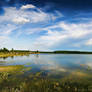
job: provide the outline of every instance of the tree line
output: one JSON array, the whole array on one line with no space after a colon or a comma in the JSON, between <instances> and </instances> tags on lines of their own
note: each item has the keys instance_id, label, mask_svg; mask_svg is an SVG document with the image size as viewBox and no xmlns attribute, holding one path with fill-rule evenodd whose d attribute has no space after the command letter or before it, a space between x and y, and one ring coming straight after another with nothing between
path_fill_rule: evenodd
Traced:
<instances>
[{"instance_id":1,"label":"tree line","mask_svg":"<svg viewBox=\"0 0 92 92\"><path fill-rule=\"evenodd\" d=\"M29 52L29 50L14 50L13 48L10 50L6 48L2 48L1 47L0 52Z\"/></svg>"},{"instance_id":2,"label":"tree line","mask_svg":"<svg viewBox=\"0 0 92 92\"><path fill-rule=\"evenodd\" d=\"M0 52L8 52L10 51L6 48L2 48L1 47Z\"/></svg>"}]
</instances>

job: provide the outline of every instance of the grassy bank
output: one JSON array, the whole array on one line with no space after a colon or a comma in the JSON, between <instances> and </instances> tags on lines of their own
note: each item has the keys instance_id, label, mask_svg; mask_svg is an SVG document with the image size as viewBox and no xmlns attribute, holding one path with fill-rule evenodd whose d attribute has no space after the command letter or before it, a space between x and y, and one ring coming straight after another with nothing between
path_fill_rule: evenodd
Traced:
<instances>
[{"instance_id":1,"label":"grassy bank","mask_svg":"<svg viewBox=\"0 0 92 92\"><path fill-rule=\"evenodd\" d=\"M19 56L23 56L31 54L40 54L40 52L36 51L23 50L17 50L11 49L13 50L9 50L6 48L2 48L4 49L0 49L0 58L7 57Z\"/></svg>"},{"instance_id":2,"label":"grassy bank","mask_svg":"<svg viewBox=\"0 0 92 92\"><path fill-rule=\"evenodd\" d=\"M29 52L0 52L0 56L1 58L6 57L20 56L29 55L31 53Z\"/></svg>"}]
</instances>

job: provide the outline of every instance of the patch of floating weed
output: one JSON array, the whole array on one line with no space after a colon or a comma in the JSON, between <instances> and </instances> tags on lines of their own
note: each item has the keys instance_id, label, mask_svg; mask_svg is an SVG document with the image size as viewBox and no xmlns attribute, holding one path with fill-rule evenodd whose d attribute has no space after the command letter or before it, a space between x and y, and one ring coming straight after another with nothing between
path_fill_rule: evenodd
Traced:
<instances>
[{"instance_id":1,"label":"patch of floating weed","mask_svg":"<svg viewBox=\"0 0 92 92\"><path fill-rule=\"evenodd\" d=\"M77 71L75 72L73 72L72 75L74 76L85 77L87 76L87 74L83 72Z\"/></svg>"},{"instance_id":2,"label":"patch of floating weed","mask_svg":"<svg viewBox=\"0 0 92 92\"><path fill-rule=\"evenodd\" d=\"M0 66L0 72L10 72L19 71L19 70L24 68L24 66L22 65L17 65L15 66Z\"/></svg>"}]
</instances>

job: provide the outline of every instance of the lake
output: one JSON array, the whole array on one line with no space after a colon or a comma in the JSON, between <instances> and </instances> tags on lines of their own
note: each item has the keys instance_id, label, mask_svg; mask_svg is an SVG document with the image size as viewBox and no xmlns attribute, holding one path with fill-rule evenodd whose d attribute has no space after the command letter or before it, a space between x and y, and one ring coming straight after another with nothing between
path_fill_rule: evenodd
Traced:
<instances>
[{"instance_id":1,"label":"lake","mask_svg":"<svg viewBox=\"0 0 92 92\"><path fill-rule=\"evenodd\" d=\"M0 87L1 91L0 92L7 92L4 90L6 90L10 92L38 92L36 91L41 92L92 92L92 55L72 54L31 54L27 56L19 56L3 58L0 58L0 66L24 66L20 69L14 70L14 72L8 71L8 67L7 69L6 67L8 75L7 73L6 75L6 71L1 71L0 76L5 76L4 78L2 77L0 83L1 86Z\"/></svg>"}]
</instances>

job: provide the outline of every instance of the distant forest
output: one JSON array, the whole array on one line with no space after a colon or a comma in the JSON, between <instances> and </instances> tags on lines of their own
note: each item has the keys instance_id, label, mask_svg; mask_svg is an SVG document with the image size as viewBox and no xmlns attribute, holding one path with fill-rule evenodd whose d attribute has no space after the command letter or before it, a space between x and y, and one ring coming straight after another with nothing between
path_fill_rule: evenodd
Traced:
<instances>
[{"instance_id":1,"label":"distant forest","mask_svg":"<svg viewBox=\"0 0 92 92\"><path fill-rule=\"evenodd\" d=\"M54 53L58 53L69 54L92 54L92 52L84 51L54 51Z\"/></svg>"},{"instance_id":2,"label":"distant forest","mask_svg":"<svg viewBox=\"0 0 92 92\"><path fill-rule=\"evenodd\" d=\"M32 52L41 53L54 54L92 54L92 52L84 51L61 51L63 50L55 51L37 51L39 50L35 51L23 50L14 50L13 48L10 50L9 50L6 48L2 48L1 50L0 48L0 52L6 52L4 53L11 52Z\"/></svg>"}]
</instances>

